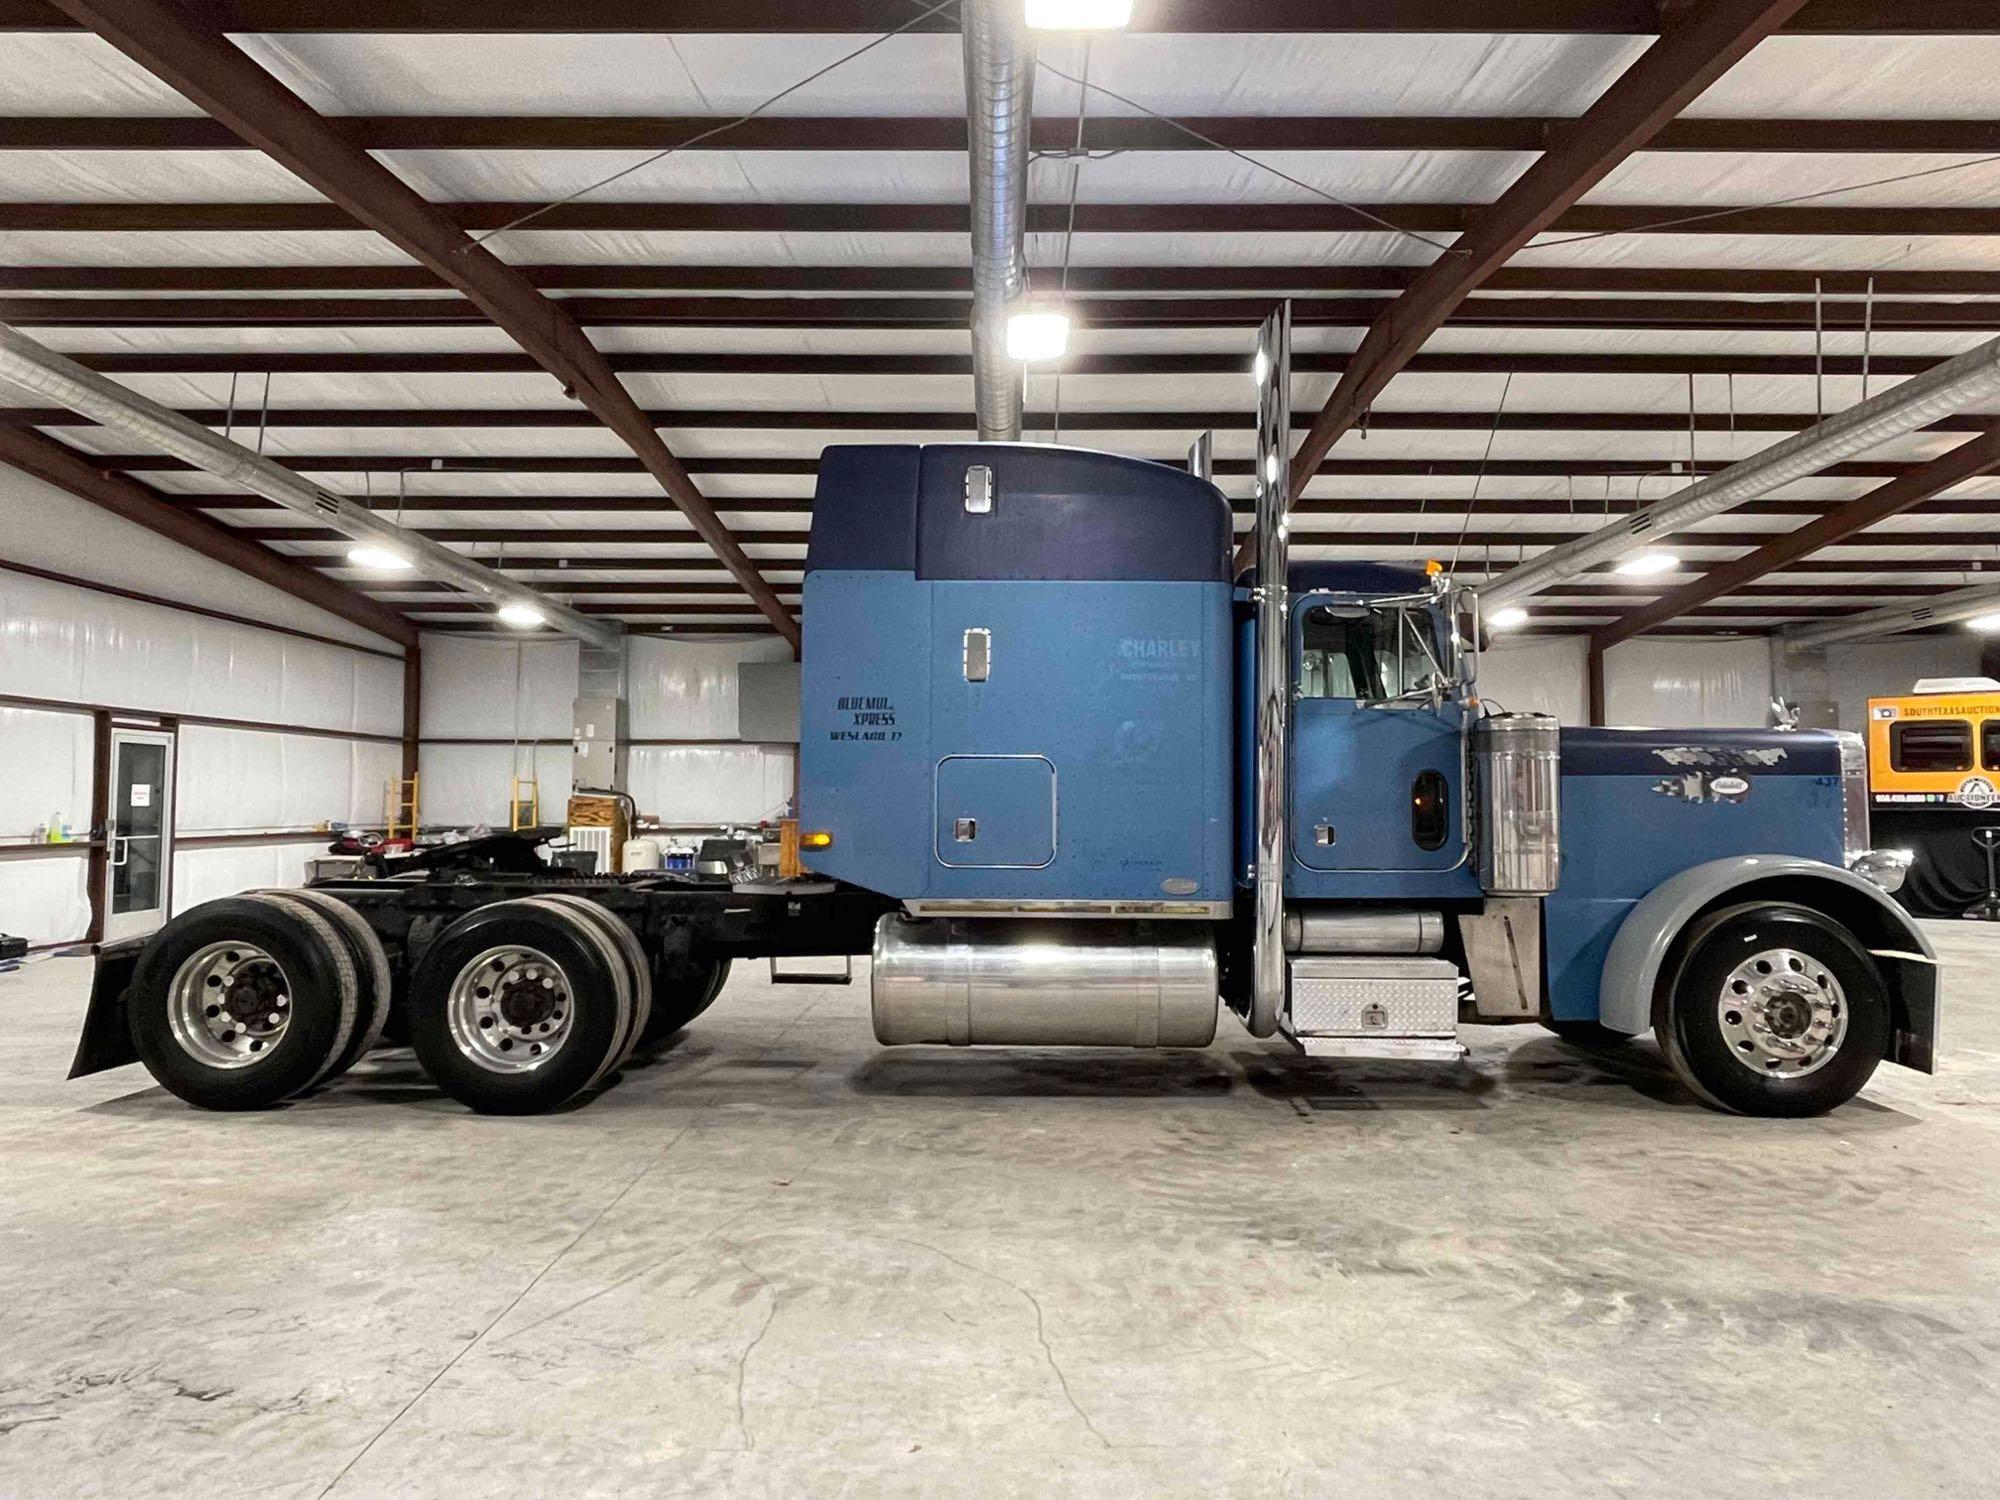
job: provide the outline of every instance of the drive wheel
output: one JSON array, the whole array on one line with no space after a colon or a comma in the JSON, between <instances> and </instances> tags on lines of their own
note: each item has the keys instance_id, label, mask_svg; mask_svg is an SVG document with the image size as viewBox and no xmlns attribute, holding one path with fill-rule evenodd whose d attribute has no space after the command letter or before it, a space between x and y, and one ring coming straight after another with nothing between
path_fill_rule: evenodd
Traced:
<instances>
[{"instance_id":1,"label":"drive wheel","mask_svg":"<svg viewBox=\"0 0 2000 1500\"><path fill-rule=\"evenodd\" d=\"M145 945L128 991L128 1017L135 1048L155 1081L190 1104L217 1111L266 1108L311 1085L324 1075L356 1029L360 984L345 943L329 924L306 906L275 897L253 895L206 902L169 922Z\"/></svg>"},{"instance_id":2,"label":"drive wheel","mask_svg":"<svg viewBox=\"0 0 2000 1500\"><path fill-rule=\"evenodd\" d=\"M640 1050L659 1047L705 1012L716 999L727 980L732 963L729 959L695 959L684 955L662 963L651 1014L637 1042Z\"/></svg>"},{"instance_id":3,"label":"drive wheel","mask_svg":"<svg viewBox=\"0 0 2000 1500\"><path fill-rule=\"evenodd\" d=\"M1843 925L1822 914L1794 904L1754 903L1721 910L1696 922L1679 946L1680 960L1655 996L1654 1024L1662 1050L1679 1077L1704 1101L1719 1109L1757 1116L1799 1117L1821 1114L1851 1099L1870 1079L1890 1040L1891 1022L1888 989L1870 954Z\"/></svg>"},{"instance_id":4,"label":"drive wheel","mask_svg":"<svg viewBox=\"0 0 2000 1500\"><path fill-rule=\"evenodd\" d=\"M623 960L632 998L631 1019L613 1067L621 1066L632 1054L650 1020L653 1000L652 965L647 953L628 923L618 914L583 897L566 893L549 893L534 899L570 908L597 926L614 944Z\"/></svg>"},{"instance_id":5,"label":"drive wheel","mask_svg":"<svg viewBox=\"0 0 2000 1500\"><path fill-rule=\"evenodd\" d=\"M622 957L609 937L582 912L528 897L486 906L458 920L430 945L411 976L407 1006L412 1045L425 1070L444 1091L477 1111L500 1114L530 1114L556 1109L597 1082L618 1059L631 1024L631 992Z\"/></svg>"},{"instance_id":6,"label":"drive wheel","mask_svg":"<svg viewBox=\"0 0 2000 1500\"><path fill-rule=\"evenodd\" d=\"M278 897L306 906L323 916L343 940L361 983L359 1013L349 1041L324 1074L325 1080L343 1075L380 1042L388 1017L392 995L392 971L385 947L372 927L354 908L328 893L307 888L260 891L252 894Z\"/></svg>"}]
</instances>

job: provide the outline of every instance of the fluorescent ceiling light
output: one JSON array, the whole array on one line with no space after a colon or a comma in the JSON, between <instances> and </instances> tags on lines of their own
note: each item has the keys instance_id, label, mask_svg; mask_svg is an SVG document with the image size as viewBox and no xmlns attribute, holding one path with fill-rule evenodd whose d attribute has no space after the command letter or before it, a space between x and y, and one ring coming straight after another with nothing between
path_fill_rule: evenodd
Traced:
<instances>
[{"instance_id":1,"label":"fluorescent ceiling light","mask_svg":"<svg viewBox=\"0 0 2000 1500\"><path fill-rule=\"evenodd\" d=\"M361 543L350 548L346 555L347 561L354 566L380 571L401 571L411 569L415 564L401 552L379 544Z\"/></svg>"},{"instance_id":2,"label":"fluorescent ceiling light","mask_svg":"<svg viewBox=\"0 0 2000 1500\"><path fill-rule=\"evenodd\" d=\"M498 608L497 617L503 623L518 628L532 628L546 623L546 617L542 610L526 602L515 601L503 604Z\"/></svg>"},{"instance_id":3,"label":"fluorescent ceiling light","mask_svg":"<svg viewBox=\"0 0 2000 1500\"><path fill-rule=\"evenodd\" d=\"M1676 554L1663 551L1643 551L1615 565L1614 572L1620 575L1631 577L1647 577L1674 571L1680 563Z\"/></svg>"},{"instance_id":4,"label":"fluorescent ceiling light","mask_svg":"<svg viewBox=\"0 0 2000 1500\"><path fill-rule=\"evenodd\" d=\"M1066 349L1070 321L1066 313L1058 312L1023 312L1010 315L1007 327L1007 354L1013 359L1025 362L1047 361L1060 358Z\"/></svg>"},{"instance_id":5,"label":"fluorescent ceiling light","mask_svg":"<svg viewBox=\"0 0 2000 1500\"><path fill-rule=\"evenodd\" d=\"M1504 606L1486 617L1486 623L1490 629L1497 631L1512 629L1526 623L1529 617L1527 610L1519 606Z\"/></svg>"},{"instance_id":6,"label":"fluorescent ceiling light","mask_svg":"<svg viewBox=\"0 0 2000 1500\"><path fill-rule=\"evenodd\" d=\"M2000 632L2000 612L1993 612L1970 619L1967 623L1969 628L1979 633L1991 633Z\"/></svg>"},{"instance_id":7,"label":"fluorescent ceiling light","mask_svg":"<svg viewBox=\"0 0 2000 1500\"><path fill-rule=\"evenodd\" d=\"M1132 0L1025 0L1026 25L1035 29L1072 31L1114 29L1127 26L1131 20Z\"/></svg>"},{"instance_id":8,"label":"fluorescent ceiling light","mask_svg":"<svg viewBox=\"0 0 2000 1500\"><path fill-rule=\"evenodd\" d=\"M1255 383L1261 387L1270 374L1268 357L1261 348L1256 353L1253 369Z\"/></svg>"}]
</instances>

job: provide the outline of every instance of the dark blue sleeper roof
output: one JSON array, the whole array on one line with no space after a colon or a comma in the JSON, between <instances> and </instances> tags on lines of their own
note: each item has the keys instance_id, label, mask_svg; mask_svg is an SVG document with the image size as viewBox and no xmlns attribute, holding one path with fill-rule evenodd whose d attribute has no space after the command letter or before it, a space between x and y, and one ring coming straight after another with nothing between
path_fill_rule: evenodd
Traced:
<instances>
[{"instance_id":1,"label":"dark blue sleeper roof","mask_svg":"<svg viewBox=\"0 0 2000 1500\"><path fill-rule=\"evenodd\" d=\"M1229 581L1230 507L1214 486L1176 467L1083 449L1027 444L986 444L830 446L820 458L806 570L908 570L925 579ZM965 509L966 470L976 464L993 469L994 497L990 513L974 514Z\"/></svg>"}]
</instances>

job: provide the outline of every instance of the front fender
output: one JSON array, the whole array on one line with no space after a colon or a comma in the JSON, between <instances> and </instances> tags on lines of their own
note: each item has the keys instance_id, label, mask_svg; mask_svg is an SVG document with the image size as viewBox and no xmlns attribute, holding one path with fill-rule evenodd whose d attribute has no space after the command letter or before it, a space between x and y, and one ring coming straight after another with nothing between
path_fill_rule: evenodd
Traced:
<instances>
[{"instance_id":1,"label":"front fender","mask_svg":"<svg viewBox=\"0 0 2000 1500\"><path fill-rule=\"evenodd\" d=\"M1840 920L1862 941L1885 971L1895 1012L1888 1060L1926 1072L1935 1071L1938 1012L1937 960L1931 944L1910 916L1877 886L1852 872L1808 858L1783 855L1740 855L1695 865L1663 881L1633 907L1615 934L1603 967L1599 998L1600 1021L1608 1028L1632 1036L1651 1028L1653 998L1672 944L1695 917L1724 903L1760 897L1794 901Z\"/></svg>"}]
</instances>

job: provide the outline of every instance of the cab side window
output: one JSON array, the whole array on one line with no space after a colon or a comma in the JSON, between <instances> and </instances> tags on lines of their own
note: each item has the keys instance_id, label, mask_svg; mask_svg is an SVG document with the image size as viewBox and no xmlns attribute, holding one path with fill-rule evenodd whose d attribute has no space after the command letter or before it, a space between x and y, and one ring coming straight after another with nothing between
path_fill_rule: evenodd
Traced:
<instances>
[{"instance_id":1,"label":"cab side window","mask_svg":"<svg viewBox=\"0 0 2000 1500\"><path fill-rule=\"evenodd\" d=\"M1431 619L1425 610L1394 607L1376 609L1318 604L1306 611L1301 624L1302 648L1298 689L1303 698L1388 699L1415 689L1436 672Z\"/></svg>"},{"instance_id":2,"label":"cab side window","mask_svg":"<svg viewBox=\"0 0 2000 1500\"><path fill-rule=\"evenodd\" d=\"M1981 722L1981 752L1982 768L1989 771L2000 771L2000 719L1986 719Z\"/></svg>"}]
</instances>

